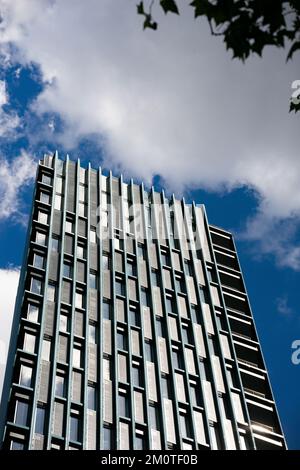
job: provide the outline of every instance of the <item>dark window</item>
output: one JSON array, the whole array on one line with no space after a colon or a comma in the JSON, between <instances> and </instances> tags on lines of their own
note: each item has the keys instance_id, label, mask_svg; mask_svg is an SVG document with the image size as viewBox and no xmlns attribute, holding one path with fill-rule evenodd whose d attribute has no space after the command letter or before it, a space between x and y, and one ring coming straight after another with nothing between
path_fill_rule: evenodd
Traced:
<instances>
[{"instance_id":1,"label":"dark window","mask_svg":"<svg viewBox=\"0 0 300 470\"><path fill-rule=\"evenodd\" d=\"M170 388L170 383L168 378L164 376L161 378L162 390L162 396L165 398L169 398L171 397Z\"/></svg>"},{"instance_id":2,"label":"dark window","mask_svg":"<svg viewBox=\"0 0 300 470\"><path fill-rule=\"evenodd\" d=\"M74 415L71 415L70 422L70 440L75 441L77 441L76 442L80 440L79 436L79 432L80 422L79 417Z\"/></svg>"},{"instance_id":3,"label":"dark window","mask_svg":"<svg viewBox=\"0 0 300 470\"><path fill-rule=\"evenodd\" d=\"M16 401L15 412L15 422L17 425L26 426L27 426L28 410L28 404L24 402L18 400Z\"/></svg>"},{"instance_id":4,"label":"dark window","mask_svg":"<svg viewBox=\"0 0 300 470\"><path fill-rule=\"evenodd\" d=\"M115 286L116 294L124 296L125 294L125 286L123 280L119 278L116 278Z\"/></svg>"},{"instance_id":5,"label":"dark window","mask_svg":"<svg viewBox=\"0 0 300 470\"><path fill-rule=\"evenodd\" d=\"M20 375L19 384L23 386L30 387L31 387L32 379L32 368L24 365L22 364L20 368Z\"/></svg>"},{"instance_id":6,"label":"dark window","mask_svg":"<svg viewBox=\"0 0 300 470\"><path fill-rule=\"evenodd\" d=\"M129 310L130 324L134 326L139 326L139 316L137 310L138 309L130 308Z\"/></svg>"},{"instance_id":7,"label":"dark window","mask_svg":"<svg viewBox=\"0 0 300 470\"><path fill-rule=\"evenodd\" d=\"M147 341L145 343L145 353L146 361L153 362L154 359L153 354L153 348L152 343L151 343Z\"/></svg>"},{"instance_id":8,"label":"dark window","mask_svg":"<svg viewBox=\"0 0 300 470\"><path fill-rule=\"evenodd\" d=\"M192 266L190 261L186 260L184 261L185 271L185 272L187 276L193 276L193 271Z\"/></svg>"},{"instance_id":9,"label":"dark window","mask_svg":"<svg viewBox=\"0 0 300 470\"><path fill-rule=\"evenodd\" d=\"M132 276L136 276L136 266L135 266L133 261L128 261L127 266L127 271L128 275Z\"/></svg>"},{"instance_id":10,"label":"dark window","mask_svg":"<svg viewBox=\"0 0 300 470\"><path fill-rule=\"evenodd\" d=\"M135 442L134 446L135 450L143 450L145 447L145 443L144 436L142 435L136 435L135 438Z\"/></svg>"},{"instance_id":11,"label":"dark window","mask_svg":"<svg viewBox=\"0 0 300 470\"><path fill-rule=\"evenodd\" d=\"M105 319L111 319L111 308L110 301L108 300L104 300L102 305L103 317Z\"/></svg>"},{"instance_id":12,"label":"dark window","mask_svg":"<svg viewBox=\"0 0 300 470\"><path fill-rule=\"evenodd\" d=\"M94 387L90 386L89 385L87 390L88 400L88 409L92 410L96 410L96 391Z\"/></svg>"},{"instance_id":13,"label":"dark window","mask_svg":"<svg viewBox=\"0 0 300 470\"><path fill-rule=\"evenodd\" d=\"M139 244L138 245L138 257L143 258L141 259L145 259L145 250L143 245Z\"/></svg>"},{"instance_id":14,"label":"dark window","mask_svg":"<svg viewBox=\"0 0 300 470\"><path fill-rule=\"evenodd\" d=\"M68 263L64 263L63 268L63 273L64 277L66 277L71 278L72 274L71 275L72 268L70 264Z\"/></svg>"},{"instance_id":15,"label":"dark window","mask_svg":"<svg viewBox=\"0 0 300 470\"><path fill-rule=\"evenodd\" d=\"M152 285L155 286L159 287L160 285L160 278L159 274L157 270L152 270L151 273Z\"/></svg>"},{"instance_id":16,"label":"dark window","mask_svg":"<svg viewBox=\"0 0 300 470\"><path fill-rule=\"evenodd\" d=\"M104 427L103 430L103 449L106 450L110 450L112 446L111 447L112 434L111 429L107 427Z\"/></svg>"},{"instance_id":17,"label":"dark window","mask_svg":"<svg viewBox=\"0 0 300 470\"><path fill-rule=\"evenodd\" d=\"M124 332L125 331L117 331L117 344L118 348L122 350L126 350L126 338Z\"/></svg>"},{"instance_id":18,"label":"dark window","mask_svg":"<svg viewBox=\"0 0 300 470\"><path fill-rule=\"evenodd\" d=\"M158 412L157 408L153 405L152 404L149 408L150 423L150 427L156 430L159 430L159 421Z\"/></svg>"},{"instance_id":19,"label":"dark window","mask_svg":"<svg viewBox=\"0 0 300 470\"><path fill-rule=\"evenodd\" d=\"M141 374L141 370L139 366L133 366L132 370L132 374L133 382L134 386L142 386Z\"/></svg>"},{"instance_id":20,"label":"dark window","mask_svg":"<svg viewBox=\"0 0 300 470\"><path fill-rule=\"evenodd\" d=\"M141 290L141 304L144 306L149 306L149 295L147 289L143 288Z\"/></svg>"},{"instance_id":21,"label":"dark window","mask_svg":"<svg viewBox=\"0 0 300 470\"><path fill-rule=\"evenodd\" d=\"M162 251L161 254L161 259L162 265L170 266L170 259L168 253L164 251Z\"/></svg>"},{"instance_id":22,"label":"dark window","mask_svg":"<svg viewBox=\"0 0 300 470\"><path fill-rule=\"evenodd\" d=\"M53 252L58 252L59 250L59 240L56 238L52 238L52 241L51 248Z\"/></svg>"},{"instance_id":23,"label":"dark window","mask_svg":"<svg viewBox=\"0 0 300 470\"><path fill-rule=\"evenodd\" d=\"M55 388L55 392L56 396L61 397L65 397L65 377L61 375L56 375Z\"/></svg>"},{"instance_id":24,"label":"dark window","mask_svg":"<svg viewBox=\"0 0 300 470\"><path fill-rule=\"evenodd\" d=\"M35 432L36 434L40 434L43 435L44 433L45 414L45 409L41 407L37 407L36 413Z\"/></svg>"},{"instance_id":25,"label":"dark window","mask_svg":"<svg viewBox=\"0 0 300 470\"><path fill-rule=\"evenodd\" d=\"M97 287L97 277L95 273L90 273L89 284L90 282L90 288L96 289Z\"/></svg>"},{"instance_id":26,"label":"dark window","mask_svg":"<svg viewBox=\"0 0 300 470\"><path fill-rule=\"evenodd\" d=\"M128 399L127 395L123 394L119 394L118 404L119 406L119 415L123 417L128 417L129 415Z\"/></svg>"},{"instance_id":27,"label":"dark window","mask_svg":"<svg viewBox=\"0 0 300 470\"><path fill-rule=\"evenodd\" d=\"M173 367L176 368L180 369L182 365L181 362L181 356L178 350L177 349L173 349L172 352Z\"/></svg>"}]
</instances>

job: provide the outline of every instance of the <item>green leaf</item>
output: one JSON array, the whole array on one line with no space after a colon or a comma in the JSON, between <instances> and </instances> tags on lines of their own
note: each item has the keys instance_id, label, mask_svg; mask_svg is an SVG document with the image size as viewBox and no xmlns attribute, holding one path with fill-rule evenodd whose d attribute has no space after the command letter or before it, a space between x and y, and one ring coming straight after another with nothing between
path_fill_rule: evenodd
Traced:
<instances>
[{"instance_id":1,"label":"green leaf","mask_svg":"<svg viewBox=\"0 0 300 470\"><path fill-rule=\"evenodd\" d=\"M300 103L296 104L292 101L290 101L290 107L289 112L290 112L294 111L296 114L299 110L300 112Z\"/></svg>"},{"instance_id":2,"label":"green leaf","mask_svg":"<svg viewBox=\"0 0 300 470\"><path fill-rule=\"evenodd\" d=\"M160 4L166 14L169 12L176 13L174 14L179 14L179 11L176 3L175 0L160 0Z\"/></svg>"},{"instance_id":3,"label":"green leaf","mask_svg":"<svg viewBox=\"0 0 300 470\"><path fill-rule=\"evenodd\" d=\"M137 13L141 15L145 15L144 6L143 1L142 1L138 4L137 5Z\"/></svg>"},{"instance_id":4,"label":"green leaf","mask_svg":"<svg viewBox=\"0 0 300 470\"><path fill-rule=\"evenodd\" d=\"M157 28L157 23L153 21L151 15L149 14L145 14L145 19L143 27L145 29L150 28L148 29L156 30Z\"/></svg>"},{"instance_id":5,"label":"green leaf","mask_svg":"<svg viewBox=\"0 0 300 470\"><path fill-rule=\"evenodd\" d=\"M296 50L300 49L300 41L295 41L291 47L287 56L287 61L292 58L293 55Z\"/></svg>"}]
</instances>

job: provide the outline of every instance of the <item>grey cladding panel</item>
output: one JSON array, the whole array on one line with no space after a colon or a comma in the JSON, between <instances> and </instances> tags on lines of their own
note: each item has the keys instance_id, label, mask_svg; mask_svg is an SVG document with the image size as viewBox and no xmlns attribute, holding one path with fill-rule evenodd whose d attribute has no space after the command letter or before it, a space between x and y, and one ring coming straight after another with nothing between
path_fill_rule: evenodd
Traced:
<instances>
[{"instance_id":1,"label":"grey cladding panel","mask_svg":"<svg viewBox=\"0 0 300 470\"><path fill-rule=\"evenodd\" d=\"M41 363L41 370L39 382L39 387L38 400L44 403L47 403L48 399L49 391L49 383L50 367L50 363L47 361L42 360Z\"/></svg>"},{"instance_id":2,"label":"grey cladding panel","mask_svg":"<svg viewBox=\"0 0 300 470\"><path fill-rule=\"evenodd\" d=\"M54 326L55 307L55 303L48 301L47 300L46 312L45 327L45 331L44 329L45 334L50 335L48 336L53 336Z\"/></svg>"},{"instance_id":3,"label":"grey cladding panel","mask_svg":"<svg viewBox=\"0 0 300 470\"><path fill-rule=\"evenodd\" d=\"M98 317L98 302L97 291L93 289L89 291L89 318L92 320L97 321Z\"/></svg>"},{"instance_id":4,"label":"grey cladding panel","mask_svg":"<svg viewBox=\"0 0 300 470\"><path fill-rule=\"evenodd\" d=\"M78 221L78 234L81 236L86 237L86 220L84 219L79 218Z\"/></svg>"},{"instance_id":5,"label":"grey cladding panel","mask_svg":"<svg viewBox=\"0 0 300 470\"><path fill-rule=\"evenodd\" d=\"M75 185L76 171L76 167L74 162L69 162L68 169L68 178L67 199L67 210L71 212L75 212Z\"/></svg>"},{"instance_id":6,"label":"grey cladding panel","mask_svg":"<svg viewBox=\"0 0 300 470\"><path fill-rule=\"evenodd\" d=\"M90 268L96 271L98 267L98 246L95 244L90 244Z\"/></svg>"},{"instance_id":7,"label":"grey cladding panel","mask_svg":"<svg viewBox=\"0 0 300 470\"><path fill-rule=\"evenodd\" d=\"M77 261L77 281L82 282L82 283L85 282L86 276L86 267L85 263L81 261Z\"/></svg>"},{"instance_id":8,"label":"grey cladding panel","mask_svg":"<svg viewBox=\"0 0 300 470\"><path fill-rule=\"evenodd\" d=\"M54 208L53 221L52 228L52 232L56 235L60 235L61 233L62 217L62 213L59 211L55 209Z\"/></svg>"},{"instance_id":9,"label":"grey cladding panel","mask_svg":"<svg viewBox=\"0 0 300 470\"><path fill-rule=\"evenodd\" d=\"M65 249L64 249L66 254L73 254L74 245L74 241L73 236L66 234L65 237Z\"/></svg>"},{"instance_id":10,"label":"grey cladding panel","mask_svg":"<svg viewBox=\"0 0 300 470\"><path fill-rule=\"evenodd\" d=\"M50 257L49 275L49 279L55 281L59 280L58 279L59 258L59 254L55 252L51 252Z\"/></svg>"}]
</instances>

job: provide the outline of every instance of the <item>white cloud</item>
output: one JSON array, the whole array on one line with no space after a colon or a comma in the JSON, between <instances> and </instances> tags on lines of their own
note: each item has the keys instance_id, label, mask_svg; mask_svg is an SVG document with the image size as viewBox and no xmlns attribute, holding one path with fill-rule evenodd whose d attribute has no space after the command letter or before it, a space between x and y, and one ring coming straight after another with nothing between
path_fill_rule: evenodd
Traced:
<instances>
[{"instance_id":1,"label":"white cloud","mask_svg":"<svg viewBox=\"0 0 300 470\"><path fill-rule=\"evenodd\" d=\"M21 204L21 193L25 186L32 182L35 176L36 166L33 157L24 151L10 163L5 157L0 158L0 219L4 220L10 217L15 217L20 218Z\"/></svg>"},{"instance_id":2,"label":"white cloud","mask_svg":"<svg viewBox=\"0 0 300 470\"><path fill-rule=\"evenodd\" d=\"M0 334L0 397L1 397L4 374L9 343L10 337L11 327L17 290L19 278L19 269L15 268L15 269L10 268L8 269L0 269L1 300L0 305L0 319L1 323Z\"/></svg>"},{"instance_id":3,"label":"white cloud","mask_svg":"<svg viewBox=\"0 0 300 470\"><path fill-rule=\"evenodd\" d=\"M285 264L300 269L300 248L294 246L291 239L282 245L282 232L275 244L264 247L263 233L270 233L279 222L287 218L298 224L300 212L299 118L288 114L288 108L292 82L300 76L295 62L285 63L286 52L270 48L266 51L263 59L251 58L246 65L232 60L220 39L212 38L207 26L202 20L193 21L191 8L181 8L182 14L163 16L158 11L159 31L142 31L142 19L136 13L136 1L126 2L122 0L54 0L0 0L3 21L0 38L4 44L10 41L17 47L15 59L27 64L31 62L39 64L44 79L47 85L34 105L36 112L59 113L66 125L60 141L71 148L81 136L92 133L98 135L105 148L106 166L120 168L129 174L143 178L149 182L154 175L159 174L165 179L166 186L177 192L194 186L219 191L245 185L256 192L259 204L257 216L249 222L246 235L262 242L260 249L275 253L280 261L283 252Z\"/></svg>"},{"instance_id":4,"label":"white cloud","mask_svg":"<svg viewBox=\"0 0 300 470\"><path fill-rule=\"evenodd\" d=\"M293 313L291 308L290 308L288 304L288 300L287 296L283 296L276 299L276 301L277 311L282 315L286 317L290 317L292 314Z\"/></svg>"},{"instance_id":5,"label":"white cloud","mask_svg":"<svg viewBox=\"0 0 300 470\"><path fill-rule=\"evenodd\" d=\"M13 138L16 129L20 124L20 120L18 116L15 112L6 112L3 108L4 105L8 104L9 99L7 94L6 85L5 81L0 80L0 137L6 137Z\"/></svg>"}]
</instances>

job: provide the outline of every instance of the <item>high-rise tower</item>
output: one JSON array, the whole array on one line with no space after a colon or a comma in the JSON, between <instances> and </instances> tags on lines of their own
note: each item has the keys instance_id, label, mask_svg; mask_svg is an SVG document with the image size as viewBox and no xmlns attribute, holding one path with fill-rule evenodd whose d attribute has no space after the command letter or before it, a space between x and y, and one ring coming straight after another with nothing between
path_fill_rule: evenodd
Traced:
<instances>
[{"instance_id":1,"label":"high-rise tower","mask_svg":"<svg viewBox=\"0 0 300 470\"><path fill-rule=\"evenodd\" d=\"M226 231L208 224L204 207L165 197L163 192L145 191L143 185L127 184L120 178L104 175L98 170L81 168L80 163L62 159L46 156L38 165L34 197L18 291L1 405L0 440L3 448L22 449L282 449L286 447L250 307L232 235Z\"/></svg>"}]
</instances>

